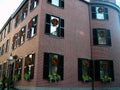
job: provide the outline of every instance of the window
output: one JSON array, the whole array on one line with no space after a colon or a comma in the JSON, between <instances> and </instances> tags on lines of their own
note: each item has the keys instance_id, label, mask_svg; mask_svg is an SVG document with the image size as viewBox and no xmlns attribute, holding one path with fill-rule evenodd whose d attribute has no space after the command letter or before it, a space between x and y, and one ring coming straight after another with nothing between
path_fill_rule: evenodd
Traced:
<instances>
[{"instance_id":1,"label":"window","mask_svg":"<svg viewBox=\"0 0 120 90\"><path fill-rule=\"evenodd\" d=\"M47 0L49 1L47 2L51 4L59 7L64 8L64 0Z\"/></svg>"},{"instance_id":2,"label":"window","mask_svg":"<svg viewBox=\"0 0 120 90\"><path fill-rule=\"evenodd\" d=\"M47 14L46 15L46 24L45 33L53 36L60 37L64 37L64 19L62 19L58 17Z\"/></svg>"},{"instance_id":3,"label":"window","mask_svg":"<svg viewBox=\"0 0 120 90\"><path fill-rule=\"evenodd\" d=\"M78 60L78 80L80 80L81 82L81 80L85 82L89 82L92 81L93 73L92 75L93 65L93 61L91 60L81 58L79 59Z\"/></svg>"},{"instance_id":4,"label":"window","mask_svg":"<svg viewBox=\"0 0 120 90\"><path fill-rule=\"evenodd\" d=\"M8 52L10 40L7 40L5 48L5 52Z\"/></svg>"},{"instance_id":5,"label":"window","mask_svg":"<svg viewBox=\"0 0 120 90\"><path fill-rule=\"evenodd\" d=\"M114 81L114 73L113 69L114 71L113 66L113 61L111 60L96 60L95 63L95 80L98 81L105 82L109 82Z\"/></svg>"},{"instance_id":6,"label":"window","mask_svg":"<svg viewBox=\"0 0 120 90\"><path fill-rule=\"evenodd\" d=\"M1 55L5 54L4 53L5 48L5 44L2 45Z\"/></svg>"},{"instance_id":7,"label":"window","mask_svg":"<svg viewBox=\"0 0 120 90\"><path fill-rule=\"evenodd\" d=\"M111 39L110 30L104 29L93 29L93 41L94 45L104 45L111 46Z\"/></svg>"},{"instance_id":8,"label":"window","mask_svg":"<svg viewBox=\"0 0 120 90\"><path fill-rule=\"evenodd\" d=\"M3 38L3 31L1 33L1 37L0 39L2 42Z\"/></svg>"},{"instance_id":9,"label":"window","mask_svg":"<svg viewBox=\"0 0 120 90\"><path fill-rule=\"evenodd\" d=\"M18 44L18 33L16 33L13 38L13 40L12 49L13 49L17 48Z\"/></svg>"},{"instance_id":10,"label":"window","mask_svg":"<svg viewBox=\"0 0 120 90\"><path fill-rule=\"evenodd\" d=\"M37 16L36 16L32 19L31 19L28 25L28 27L27 38L30 38L34 36L37 32Z\"/></svg>"},{"instance_id":11,"label":"window","mask_svg":"<svg viewBox=\"0 0 120 90\"><path fill-rule=\"evenodd\" d=\"M19 46L20 45L24 43L25 41L25 37L26 27L25 26L18 32L19 36L18 42L19 40L18 44L19 42Z\"/></svg>"},{"instance_id":12,"label":"window","mask_svg":"<svg viewBox=\"0 0 120 90\"><path fill-rule=\"evenodd\" d=\"M21 12L19 12L15 17L15 27L17 27L17 26L20 22L21 16Z\"/></svg>"},{"instance_id":13,"label":"window","mask_svg":"<svg viewBox=\"0 0 120 90\"><path fill-rule=\"evenodd\" d=\"M2 31L4 31L4 37L3 38L7 37L6 36L6 28Z\"/></svg>"},{"instance_id":14,"label":"window","mask_svg":"<svg viewBox=\"0 0 120 90\"><path fill-rule=\"evenodd\" d=\"M5 63L2 62L2 80L6 80L5 81L7 80L7 75L8 77L7 72L7 68L8 66L7 65L9 64ZM5 82L2 83L5 84Z\"/></svg>"},{"instance_id":15,"label":"window","mask_svg":"<svg viewBox=\"0 0 120 90\"><path fill-rule=\"evenodd\" d=\"M10 21L8 25L8 30L7 32L8 34L11 30L11 23Z\"/></svg>"},{"instance_id":16,"label":"window","mask_svg":"<svg viewBox=\"0 0 120 90\"><path fill-rule=\"evenodd\" d=\"M21 12L22 16L21 14L21 20L23 20L27 17L28 7L28 1L23 7Z\"/></svg>"},{"instance_id":17,"label":"window","mask_svg":"<svg viewBox=\"0 0 120 90\"><path fill-rule=\"evenodd\" d=\"M108 8L100 6L92 6L92 19L104 20L108 20Z\"/></svg>"},{"instance_id":18,"label":"window","mask_svg":"<svg viewBox=\"0 0 120 90\"><path fill-rule=\"evenodd\" d=\"M21 58L19 58L15 60L15 69L14 76L14 80L17 81L21 80L22 70L22 60L24 59Z\"/></svg>"},{"instance_id":19,"label":"window","mask_svg":"<svg viewBox=\"0 0 120 90\"><path fill-rule=\"evenodd\" d=\"M64 57L65 56L51 53L44 53L44 60L43 75L43 79L49 80L51 82L55 82L61 80L63 80L63 74L64 70L63 72L64 64L63 66Z\"/></svg>"},{"instance_id":20,"label":"window","mask_svg":"<svg viewBox=\"0 0 120 90\"><path fill-rule=\"evenodd\" d=\"M0 64L0 79L2 79L2 71L3 67L2 66L4 65Z\"/></svg>"},{"instance_id":21,"label":"window","mask_svg":"<svg viewBox=\"0 0 120 90\"><path fill-rule=\"evenodd\" d=\"M2 52L2 48L0 46L0 57L2 55L1 52Z\"/></svg>"},{"instance_id":22,"label":"window","mask_svg":"<svg viewBox=\"0 0 120 90\"><path fill-rule=\"evenodd\" d=\"M39 0L31 0L30 9L31 10L32 10L37 7L37 6L39 2Z\"/></svg>"},{"instance_id":23,"label":"window","mask_svg":"<svg viewBox=\"0 0 120 90\"><path fill-rule=\"evenodd\" d=\"M33 53L31 54L30 54L25 57L25 61L24 74L24 79L28 81L34 78L34 66L35 58L35 54Z\"/></svg>"}]
</instances>

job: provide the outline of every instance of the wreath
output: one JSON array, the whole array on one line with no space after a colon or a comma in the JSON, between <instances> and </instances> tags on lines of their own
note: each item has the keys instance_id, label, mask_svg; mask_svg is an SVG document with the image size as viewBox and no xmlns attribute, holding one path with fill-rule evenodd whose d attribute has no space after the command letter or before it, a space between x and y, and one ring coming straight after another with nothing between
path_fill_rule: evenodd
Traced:
<instances>
[{"instance_id":1,"label":"wreath","mask_svg":"<svg viewBox=\"0 0 120 90\"><path fill-rule=\"evenodd\" d=\"M52 25L54 26L58 25L58 20L55 18L53 18L52 21Z\"/></svg>"},{"instance_id":2,"label":"wreath","mask_svg":"<svg viewBox=\"0 0 120 90\"><path fill-rule=\"evenodd\" d=\"M17 33L13 38L13 41L14 43L17 39Z\"/></svg>"},{"instance_id":3,"label":"wreath","mask_svg":"<svg viewBox=\"0 0 120 90\"><path fill-rule=\"evenodd\" d=\"M23 31L21 29L19 32L20 37L23 36Z\"/></svg>"},{"instance_id":4,"label":"wreath","mask_svg":"<svg viewBox=\"0 0 120 90\"><path fill-rule=\"evenodd\" d=\"M89 67L89 62L88 61L84 61L83 64L85 67Z\"/></svg>"},{"instance_id":5,"label":"wreath","mask_svg":"<svg viewBox=\"0 0 120 90\"><path fill-rule=\"evenodd\" d=\"M99 7L98 10L99 13L102 13L104 11L102 7Z\"/></svg>"},{"instance_id":6,"label":"wreath","mask_svg":"<svg viewBox=\"0 0 120 90\"><path fill-rule=\"evenodd\" d=\"M30 28L33 26L33 21L31 20L29 24Z\"/></svg>"},{"instance_id":7,"label":"wreath","mask_svg":"<svg viewBox=\"0 0 120 90\"><path fill-rule=\"evenodd\" d=\"M28 56L27 55L26 62L26 66L30 65L31 63L31 58Z\"/></svg>"},{"instance_id":8,"label":"wreath","mask_svg":"<svg viewBox=\"0 0 120 90\"><path fill-rule=\"evenodd\" d=\"M55 57L53 57L52 62L53 65L57 65L58 61L59 60Z\"/></svg>"},{"instance_id":9,"label":"wreath","mask_svg":"<svg viewBox=\"0 0 120 90\"><path fill-rule=\"evenodd\" d=\"M102 37L105 37L105 31L103 30L101 30L99 34L101 38Z\"/></svg>"}]
</instances>

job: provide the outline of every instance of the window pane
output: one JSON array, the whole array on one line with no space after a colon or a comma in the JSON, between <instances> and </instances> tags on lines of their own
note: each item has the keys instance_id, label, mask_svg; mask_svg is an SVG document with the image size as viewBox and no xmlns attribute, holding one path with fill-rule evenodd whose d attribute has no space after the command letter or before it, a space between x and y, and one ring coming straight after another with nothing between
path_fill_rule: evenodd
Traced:
<instances>
[{"instance_id":1,"label":"window pane","mask_svg":"<svg viewBox=\"0 0 120 90\"><path fill-rule=\"evenodd\" d=\"M96 11L97 19L104 19L104 12L102 7L96 7Z\"/></svg>"},{"instance_id":2,"label":"window pane","mask_svg":"<svg viewBox=\"0 0 120 90\"><path fill-rule=\"evenodd\" d=\"M57 30L60 30L58 29L59 25L59 18L52 16L51 17L51 22L50 33L53 35L57 36Z\"/></svg>"},{"instance_id":3,"label":"window pane","mask_svg":"<svg viewBox=\"0 0 120 90\"><path fill-rule=\"evenodd\" d=\"M98 30L98 43L104 45L106 45L106 34L105 30Z\"/></svg>"},{"instance_id":4,"label":"window pane","mask_svg":"<svg viewBox=\"0 0 120 90\"><path fill-rule=\"evenodd\" d=\"M58 6L59 6L59 0L52 0L52 4Z\"/></svg>"}]
</instances>

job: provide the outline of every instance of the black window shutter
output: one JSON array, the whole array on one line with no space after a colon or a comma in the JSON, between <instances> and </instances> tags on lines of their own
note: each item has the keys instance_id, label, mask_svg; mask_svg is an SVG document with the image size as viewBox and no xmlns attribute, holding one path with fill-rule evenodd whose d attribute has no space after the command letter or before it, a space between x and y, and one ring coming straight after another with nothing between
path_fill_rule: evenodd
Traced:
<instances>
[{"instance_id":1,"label":"black window shutter","mask_svg":"<svg viewBox=\"0 0 120 90\"><path fill-rule=\"evenodd\" d=\"M27 73L28 75L29 71L29 67L25 67L24 70L24 74Z\"/></svg>"},{"instance_id":2,"label":"black window shutter","mask_svg":"<svg viewBox=\"0 0 120 90\"><path fill-rule=\"evenodd\" d=\"M89 65L90 63L89 70L89 74L92 79L93 79L94 75L93 70L93 60L89 60Z\"/></svg>"},{"instance_id":3,"label":"black window shutter","mask_svg":"<svg viewBox=\"0 0 120 90\"><path fill-rule=\"evenodd\" d=\"M32 19L35 19L35 21L31 20L33 21L33 26L36 26L37 24L37 16L36 16Z\"/></svg>"},{"instance_id":4,"label":"black window shutter","mask_svg":"<svg viewBox=\"0 0 120 90\"><path fill-rule=\"evenodd\" d=\"M35 54L36 53L32 54L32 60L31 64L34 64L35 60Z\"/></svg>"},{"instance_id":5,"label":"black window shutter","mask_svg":"<svg viewBox=\"0 0 120 90\"><path fill-rule=\"evenodd\" d=\"M46 24L45 31L46 34L50 34L50 25L48 24Z\"/></svg>"},{"instance_id":6,"label":"black window shutter","mask_svg":"<svg viewBox=\"0 0 120 90\"><path fill-rule=\"evenodd\" d=\"M97 7L93 6L91 8L92 13L96 13L96 8Z\"/></svg>"},{"instance_id":7,"label":"black window shutter","mask_svg":"<svg viewBox=\"0 0 120 90\"><path fill-rule=\"evenodd\" d=\"M46 14L46 23L50 23L51 21L51 16L48 14Z\"/></svg>"},{"instance_id":8,"label":"black window shutter","mask_svg":"<svg viewBox=\"0 0 120 90\"><path fill-rule=\"evenodd\" d=\"M98 45L98 36L97 29L93 29L93 43L94 45Z\"/></svg>"},{"instance_id":9,"label":"black window shutter","mask_svg":"<svg viewBox=\"0 0 120 90\"><path fill-rule=\"evenodd\" d=\"M29 31L27 33L27 38L30 38L30 28Z\"/></svg>"},{"instance_id":10,"label":"black window shutter","mask_svg":"<svg viewBox=\"0 0 120 90\"><path fill-rule=\"evenodd\" d=\"M96 19L96 13L92 13L92 19Z\"/></svg>"},{"instance_id":11,"label":"black window shutter","mask_svg":"<svg viewBox=\"0 0 120 90\"><path fill-rule=\"evenodd\" d=\"M110 46L111 46L111 39L110 30L106 30L106 35L107 45Z\"/></svg>"},{"instance_id":12,"label":"black window shutter","mask_svg":"<svg viewBox=\"0 0 120 90\"><path fill-rule=\"evenodd\" d=\"M60 0L60 4L59 2L60 5L59 6L63 8L64 8L64 0Z\"/></svg>"},{"instance_id":13,"label":"black window shutter","mask_svg":"<svg viewBox=\"0 0 120 90\"><path fill-rule=\"evenodd\" d=\"M48 81L49 77L48 79L49 71L49 55L51 54L47 53L44 53L44 59L43 72L43 79L47 79Z\"/></svg>"},{"instance_id":14,"label":"black window shutter","mask_svg":"<svg viewBox=\"0 0 120 90\"><path fill-rule=\"evenodd\" d=\"M64 19L60 19L60 27L61 35L59 36L64 37Z\"/></svg>"},{"instance_id":15,"label":"black window shutter","mask_svg":"<svg viewBox=\"0 0 120 90\"><path fill-rule=\"evenodd\" d=\"M37 32L37 26L34 26L34 34L38 33Z\"/></svg>"},{"instance_id":16,"label":"black window shutter","mask_svg":"<svg viewBox=\"0 0 120 90\"><path fill-rule=\"evenodd\" d=\"M31 2L30 6L30 10L32 10L34 7L34 3Z\"/></svg>"},{"instance_id":17,"label":"black window shutter","mask_svg":"<svg viewBox=\"0 0 120 90\"><path fill-rule=\"evenodd\" d=\"M48 14L46 14L46 21L45 32L46 34L50 34L50 28L51 16Z\"/></svg>"},{"instance_id":18,"label":"black window shutter","mask_svg":"<svg viewBox=\"0 0 120 90\"><path fill-rule=\"evenodd\" d=\"M58 73L61 77L61 80L65 79L64 78L64 56L63 55L59 55L58 60Z\"/></svg>"},{"instance_id":19,"label":"black window shutter","mask_svg":"<svg viewBox=\"0 0 120 90\"><path fill-rule=\"evenodd\" d=\"M106 20L110 19L109 18L108 14L104 14L105 21Z\"/></svg>"},{"instance_id":20,"label":"black window shutter","mask_svg":"<svg viewBox=\"0 0 120 90\"><path fill-rule=\"evenodd\" d=\"M113 61L111 61L113 60L109 61L109 75L112 79L113 82L114 80L114 70Z\"/></svg>"},{"instance_id":21,"label":"black window shutter","mask_svg":"<svg viewBox=\"0 0 120 90\"><path fill-rule=\"evenodd\" d=\"M30 78L31 79L35 78L34 77L34 66L31 66L31 70L30 73L31 71Z\"/></svg>"},{"instance_id":22,"label":"black window shutter","mask_svg":"<svg viewBox=\"0 0 120 90\"><path fill-rule=\"evenodd\" d=\"M94 5L92 8L91 6L92 18L92 19L96 19L96 7Z\"/></svg>"},{"instance_id":23,"label":"black window shutter","mask_svg":"<svg viewBox=\"0 0 120 90\"><path fill-rule=\"evenodd\" d=\"M78 59L78 80L81 81L82 79L82 59Z\"/></svg>"},{"instance_id":24,"label":"black window shutter","mask_svg":"<svg viewBox=\"0 0 120 90\"><path fill-rule=\"evenodd\" d=\"M60 27L64 27L64 19L60 19Z\"/></svg>"},{"instance_id":25,"label":"black window shutter","mask_svg":"<svg viewBox=\"0 0 120 90\"><path fill-rule=\"evenodd\" d=\"M61 37L64 37L64 28L59 29L61 30Z\"/></svg>"},{"instance_id":26,"label":"black window shutter","mask_svg":"<svg viewBox=\"0 0 120 90\"><path fill-rule=\"evenodd\" d=\"M100 62L101 61L98 60L94 61L95 66L94 64L95 68L94 66L95 72L94 71L95 74L95 81L100 81Z\"/></svg>"},{"instance_id":27,"label":"black window shutter","mask_svg":"<svg viewBox=\"0 0 120 90\"><path fill-rule=\"evenodd\" d=\"M108 8L104 8L104 13L108 13Z\"/></svg>"},{"instance_id":28,"label":"black window shutter","mask_svg":"<svg viewBox=\"0 0 120 90\"><path fill-rule=\"evenodd\" d=\"M46 0L50 3L53 1L51 0Z\"/></svg>"},{"instance_id":29,"label":"black window shutter","mask_svg":"<svg viewBox=\"0 0 120 90\"><path fill-rule=\"evenodd\" d=\"M20 71L17 71L21 73L17 74L20 76L19 80L21 80L22 73L22 69L17 69Z\"/></svg>"},{"instance_id":30,"label":"black window shutter","mask_svg":"<svg viewBox=\"0 0 120 90\"><path fill-rule=\"evenodd\" d=\"M14 41L12 45L12 50L14 50ZM2 49L1 51L1 56L2 54Z\"/></svg>"}]
</instances>

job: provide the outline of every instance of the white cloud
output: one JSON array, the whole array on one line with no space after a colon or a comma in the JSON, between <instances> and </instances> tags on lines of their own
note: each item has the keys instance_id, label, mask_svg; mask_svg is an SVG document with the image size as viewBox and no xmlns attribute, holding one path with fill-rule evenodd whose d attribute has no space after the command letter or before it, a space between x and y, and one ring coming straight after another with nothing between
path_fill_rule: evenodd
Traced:
<instances>
[{"instance_id":1,"label":"white cloud","mask_svg":"<svg viewBox=\"0 0 120 90\"><path fill-rule=\"evenodd\" d=\"M0 17L0 29L1 29L11 15L12 13L13 15L13 13L17 8L23 0L0 0L0 12L1 10Z\"/></svg>"}]
</instances>

